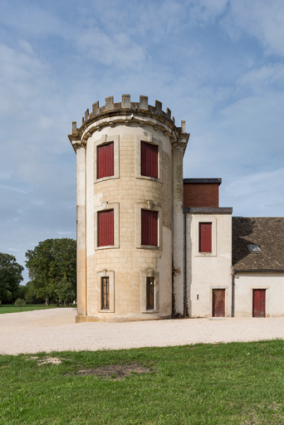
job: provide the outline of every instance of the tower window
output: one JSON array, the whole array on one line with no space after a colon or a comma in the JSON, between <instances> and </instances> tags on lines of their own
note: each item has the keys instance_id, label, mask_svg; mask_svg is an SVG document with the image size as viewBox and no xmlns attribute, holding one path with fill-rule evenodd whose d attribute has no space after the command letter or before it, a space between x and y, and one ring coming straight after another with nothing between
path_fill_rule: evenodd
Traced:
<instances>
[{"instance_id":1,"label":"tower window","mask_svg":"<svg viewBox=\"0 0 284 425\"><path fill-rule=\"evenodd\" d=\"M113 142L111 143L105 144L97 147L97 179L110 176L114 176L114 146Z\"/></svg>"},{"instance_id":2,"label":"tower window","mask_svg":"<svg viewBox=\"0 0 284 425\"><path fill-rule=\"evenodd\" d=\"M152 277L147 277L146 292L146 309L149 310L153 310L154 308L154 278Z\"/></svg>"},{"instance_id":3,"label":"tower window","mask_svg":"<svg viewBox=\"0 0 284 425\"><path fill-rule=\"evenodd\" d=\"M156 178L158 178L158 146L143 142L141 142L141 175Z\"/></svg>"},{"instance_id":4,"label":"tower window","mask_svg":"<svg viewBox=\"0 0 284 425\"><path fill-rule=\"evenodd\" d=\"M101 309L109 309L109 277L102 277L101 280L101 292L102 296Z\"/></svg>"},{"instance_id":5,"label":"tower window","mask_svg":"<svg viewBox=\"0 0 284 425\"><path fill-rule=\"evenodd\" d=\"M98 247L103 246L109 246L114 245L114 211L112 210L106 210L108 211L104 211L98 212Z\"/></svg>"},{"instance_id":6,"label":"tower window","mask_svg":"<svg viewBox=\"0 0 284 425\"><path fill-rule=\"evenodd\" d=\"M158 246L158 213L157 211L147 210L142 209L141 212L141 245L152 246Z\"/></svg>"},{"instance_id":7,"label":"tower window","mask_svg":"<svg viewBox=\"0 0 284 425\"><path fill-rule=\"evenodd\" d=\"M211 253L212 251L212 223L199 223L199 252L207 253Z\"/></svg>"}]
</instances>

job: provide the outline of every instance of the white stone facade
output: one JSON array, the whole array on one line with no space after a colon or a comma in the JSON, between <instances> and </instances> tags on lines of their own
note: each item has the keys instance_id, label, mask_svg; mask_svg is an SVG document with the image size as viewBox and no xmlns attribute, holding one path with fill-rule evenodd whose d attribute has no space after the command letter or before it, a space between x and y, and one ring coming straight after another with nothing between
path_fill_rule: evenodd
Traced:
<instances>
[{"instance_id":1,"label":"white stone facade","mask_svg":"<svg viewBox=\"0 0 284 425\"><path fill-rule=\"evenodd\" d=\"M114 104L112 98L107 98L105 107L99 109L95 106L93 114L86 113L86 120L78 131L74 125L70 140L77 154L77 219L78 261L77 265L78 295L78 312L77 321L116 321L170 318L172 314L172 284L173 229L175 221L173 215L173 199L177 200L180 216L182 216L182 159L189 136L185 131L185 122L180 129L176 127L168 109L165 114L159 101L154 108L147 105L147 98L141 96L139 104L130 103L130 96L123 96L122 104ZM141 240L141 209L158 212L158 246L143 246ZM158 178L141 175L141 142L156 145L158 150ZM112 141L114 148L114 172L111 177L97 178L97 148ZM112 209L114 216L114 243L110 246L98 246L98 213ZM101 287L102 277L108 277L109 287L109 309L101 309ZM152 309L146 309L146 287L147 277L154 278L154 305Z\"/></svg>"}]
</instances>

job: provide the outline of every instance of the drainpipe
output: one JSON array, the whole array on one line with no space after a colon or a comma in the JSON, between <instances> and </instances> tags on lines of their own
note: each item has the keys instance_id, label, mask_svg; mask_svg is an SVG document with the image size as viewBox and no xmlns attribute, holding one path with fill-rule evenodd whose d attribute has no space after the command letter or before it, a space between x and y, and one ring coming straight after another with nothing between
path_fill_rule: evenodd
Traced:
<instances>
[{"instance_id":1,"label":"drainpipe","mask_svg":"<svg viewBox=\"0 0 284 425\"><path fill-rule=\"evenodd\" d=\"M232 296L231 313L231 317L234 317L235 309L235 278L235 271L233 266L231 267L232 271L231 273L232 277L232 285L231 290Z\"/></svg>"},{"instance_id":2,"label":"drainpipe","mask_svg":"<svg viewBox=\"0 0 284 425\"><path fill-rule=\"evenodd\" d=\"M186 318L187 312L187 227L186 216L186 212L184 212L184 318Z\"/></svg>"}]
</instances>

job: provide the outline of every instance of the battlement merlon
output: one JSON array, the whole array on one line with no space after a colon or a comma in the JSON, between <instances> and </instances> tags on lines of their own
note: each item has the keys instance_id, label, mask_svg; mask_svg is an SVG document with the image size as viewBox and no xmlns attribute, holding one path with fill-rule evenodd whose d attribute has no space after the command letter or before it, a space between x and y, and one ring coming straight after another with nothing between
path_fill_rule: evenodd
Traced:
<instances>
[{"instance_id":1,"label":"battlement merlon","mask_svg":"<svg viewBox=\"0 0 284 425\"><path fill-rule=\"evenodd\" d=\"M72 134L68 136L71 143L75 151L79 147L85 145L88 138L94 131L99 130L104 126L109 125L122 124L124 120L126 125L140 123L140 125L153 125L155 129L159 129L166 134L165 127L155 124L150 120L146 120L153 118L165 124L170 128L171 140L173 144L180 143L184 146L185 151L190 134L186 132L186 121L181 121L181 127L175 126L175 117L171 115L171 111L168 107L165 113L162 109L162 102L155 100L155 106L148 105L148 96L140 96L140 102L131 102L131 95L122 95L122 102L114 103L112 95L105 99L105 105L100 107L98 101L93 104L91 114L87 108L82 119L82 125L78 129L76 122L72 122ZM113 121L107 121L97 127L92 127L86 134L86 131L90 125L104 118L110 118L113 117ZM119 119L115 119L115 115L126 116L123 120ZM143 116L143 121L138 119Z\"/></svg>"}]
</instances>

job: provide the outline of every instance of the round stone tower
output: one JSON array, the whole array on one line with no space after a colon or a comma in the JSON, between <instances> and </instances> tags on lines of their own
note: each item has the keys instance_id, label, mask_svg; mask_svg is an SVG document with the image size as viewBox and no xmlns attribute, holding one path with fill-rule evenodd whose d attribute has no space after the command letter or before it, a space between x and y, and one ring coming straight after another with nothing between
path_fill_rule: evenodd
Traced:
<instances>
[{"instance_id":1,"label":"round stone tower","mask_svg":"<svg viewBox=\"0 0 284 425\"><path fill-rule=\"evenodd\" d=\"M140 102L131 102L130 95L122 95L122 102L114 103L112 97L106 98L105 106L99 107L98 101L93 105L92 112L86 111L80 129L73 121L71 134L69 138L77 157L77 293L78 307L77 322L88 321L113 321L163 319L171 317L173 300L180 297L183 286L182 277L176 283L173 290L172 277L172 268L182 268L182 259L175 260L173 253L175 245L182 244L183 206L182 162L189 136L186 132L184 120L178 128L169 109L162 111L162 102L156 101L154 106L149 106L147 96L140 96Z\"/></svg>"}]
</instances>

